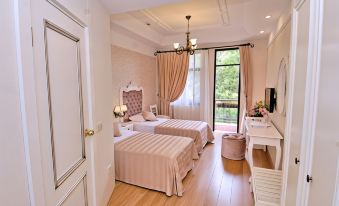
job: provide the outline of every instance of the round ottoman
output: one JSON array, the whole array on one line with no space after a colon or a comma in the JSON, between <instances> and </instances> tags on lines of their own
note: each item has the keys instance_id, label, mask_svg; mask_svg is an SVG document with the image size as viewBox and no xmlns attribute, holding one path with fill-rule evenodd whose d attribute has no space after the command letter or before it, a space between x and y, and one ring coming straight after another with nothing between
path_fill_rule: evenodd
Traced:
<instances>
[{"instance_id":1,"label":"round ottoman","mask_svg":"<svg viewBox=\"0 0 339 206\"><path fill-rule=\"evenodd\" d=\"M246 144L246 137L241 134L226 134L222 136L222 143L221 152L222 156L228 159L235 160L241 160L245 158Z\"/></svg>"}]
</instances>

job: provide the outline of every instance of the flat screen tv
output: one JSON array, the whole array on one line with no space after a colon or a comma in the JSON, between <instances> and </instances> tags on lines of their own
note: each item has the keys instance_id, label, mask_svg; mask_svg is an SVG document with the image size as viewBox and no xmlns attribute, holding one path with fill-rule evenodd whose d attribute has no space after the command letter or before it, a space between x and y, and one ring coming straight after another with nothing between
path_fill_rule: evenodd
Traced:
<instances>
[{"instance_id":1,"label":"flat screen tv","mask_svg":"<svg viewBox=\"0 0 339 206\"><path fill-rule=\"evenodd\" d=\"M266 88L265 91L265 105L266 105L269 112L272 113L274 111L275 99L275 89L273 88Z\"/></svg>"}]
</instances>

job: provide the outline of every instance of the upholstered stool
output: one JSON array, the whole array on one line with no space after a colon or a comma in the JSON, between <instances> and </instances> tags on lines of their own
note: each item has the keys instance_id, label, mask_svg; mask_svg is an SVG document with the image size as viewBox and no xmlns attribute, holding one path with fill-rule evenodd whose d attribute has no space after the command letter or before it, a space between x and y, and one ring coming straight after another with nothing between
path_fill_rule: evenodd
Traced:
<instances>
[{"instance_id":1,"label":"upholstered stool","mask_svg":"<svg viewBox=\"0 0 339 206\"><path fill-rule=\"evenodd\" d=\"M246 144L246 137L240 134L226 134L222 136L222 145L221 152L222 156L228 159L235 160L241 160L245 158Z\"/></svg>"}]
</instances>

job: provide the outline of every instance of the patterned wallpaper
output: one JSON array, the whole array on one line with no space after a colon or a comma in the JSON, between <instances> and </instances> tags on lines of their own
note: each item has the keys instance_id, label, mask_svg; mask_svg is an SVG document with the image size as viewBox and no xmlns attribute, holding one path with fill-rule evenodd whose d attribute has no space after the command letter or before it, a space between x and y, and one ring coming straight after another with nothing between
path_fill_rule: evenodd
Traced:
<instances>
[{"instance_id":1,"label":"patterned wallpaper","mask_svg":"<svg viewBox=\"0 0 339 206\"><path fill-rule=\"evenodd\" d=\"M149 110L149 105L156 103L156 58L155 58L116 46L111 46L112 59L113 81L112 87L113 97L113 103L112 108L119 103L120 88L127 85L131 81L138 86L142 86L144 90L144 101L143 110Z\"/></svg>"}]
</instances>

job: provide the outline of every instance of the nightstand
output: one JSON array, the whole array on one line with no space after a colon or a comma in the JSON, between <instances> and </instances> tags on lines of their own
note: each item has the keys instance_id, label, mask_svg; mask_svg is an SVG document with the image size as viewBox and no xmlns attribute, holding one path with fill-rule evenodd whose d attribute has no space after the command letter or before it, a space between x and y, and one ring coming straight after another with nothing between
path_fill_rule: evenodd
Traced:
<instances>
[{"instance_id":1,"label":"nightstand","mask_svg":"<svg viewBox=\"0 0 339 206\"><path fill-rule=\"evenodd\" d=\"M121 129L124 130L128 130L133 131L133 123L127 122L123 122L125 123L121 123Z\"/></svg>"}]
</instances>

